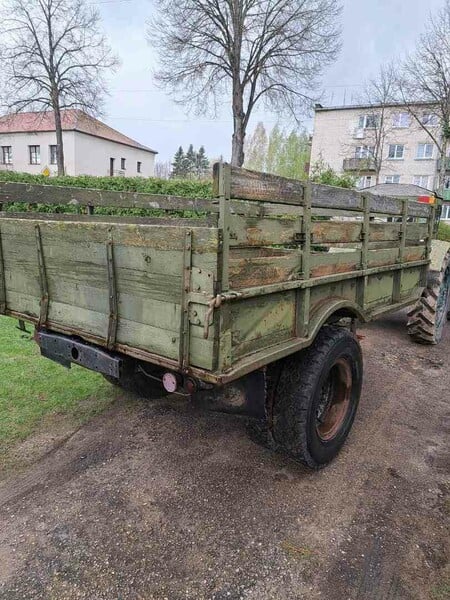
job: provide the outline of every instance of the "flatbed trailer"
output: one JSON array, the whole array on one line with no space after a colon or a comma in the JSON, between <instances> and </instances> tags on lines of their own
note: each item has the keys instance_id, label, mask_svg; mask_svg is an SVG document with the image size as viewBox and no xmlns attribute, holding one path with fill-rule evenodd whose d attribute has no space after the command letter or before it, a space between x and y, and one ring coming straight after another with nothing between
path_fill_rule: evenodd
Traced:
<instances>
[{"instance_id":1,"label":"flatbed trailer","mask_svg":"<svg viewBox=\"0 0 450 600\"><path fill-rule=\"evenodd\" d=\"M266 421L269 443L316 468L330 461L348 435L359 398L362 372L359 344L355 336L355 324L414 304L417 316L430 269L433 238L438 219L437 206L282 178L217 163L214 168L214 200L2 182L0 191L0 313L34 323L42 353L68 367L74 362L103 373L111 381L150 396L181 390L211 394L212 388L220 390L230 406L247 407ZM308 397L277 402L287 364L299 374L291 386L301 391L312 386ZM352 352L338 356L332 365L311 368L312 362L337 345ZM295 369L292 361L300 361L317 375L315 385L303 381L305 368ZM117 216L118 209L139 209L146 216ZM300 444L286 441L290 435L298 438L301 428L306 437ZM310 437L314 433L324 448L314 451ZM448 249L442 249L435 261L448 261ZM446 292L444 312L448 302L448 283L438 283ZM40 212L42 206L55 208L54 212ZM301 417L308 413L307 433ZM416 318L413 335L420 337ZM291 405L304 412L295 416ZM11 212L20 201L21 212ZM448 282L446 265L442 281ZM229 390L239 390L238 399ZM328 429L319 423L328 419Z\"/></svg>"}]
</instances>

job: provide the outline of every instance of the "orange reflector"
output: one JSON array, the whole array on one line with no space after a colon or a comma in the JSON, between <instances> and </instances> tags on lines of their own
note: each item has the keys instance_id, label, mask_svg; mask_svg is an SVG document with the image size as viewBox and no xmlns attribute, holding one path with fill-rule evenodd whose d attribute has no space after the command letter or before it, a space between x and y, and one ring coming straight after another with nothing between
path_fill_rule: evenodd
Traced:
<instances>
[{"instance_id":1,"label":"orange reflector","mask_svg":"<svg viewBox=\"0 0 450 600\"><path fill-rule=\"evenodd\" d=\"M422 203L433 204L435 203L435 197L433 196L419 196L418 199L418 201Z\"/></svg>"}]
</instances>

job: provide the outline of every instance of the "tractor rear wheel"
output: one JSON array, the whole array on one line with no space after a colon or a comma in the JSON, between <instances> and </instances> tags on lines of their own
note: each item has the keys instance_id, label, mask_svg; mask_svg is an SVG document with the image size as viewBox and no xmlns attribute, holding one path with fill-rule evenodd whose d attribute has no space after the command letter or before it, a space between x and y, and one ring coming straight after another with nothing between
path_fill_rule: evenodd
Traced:
<instances>
[{"instance_id":1,"label":"tractor rear wheel","mask_svg":"<svg viewBox=\"0 0 450 600\"><path fill-rule=\"evenodd\" d=\"M436 344L440 342L443 336L445 321L450 318L449 306L450 300L450 251L448 251L442 263L442 267L440 271L433 271L418 303L408 315L408 320L407 327L408 333L414 341L424 344Z\"/></svg>"}]
</instances>

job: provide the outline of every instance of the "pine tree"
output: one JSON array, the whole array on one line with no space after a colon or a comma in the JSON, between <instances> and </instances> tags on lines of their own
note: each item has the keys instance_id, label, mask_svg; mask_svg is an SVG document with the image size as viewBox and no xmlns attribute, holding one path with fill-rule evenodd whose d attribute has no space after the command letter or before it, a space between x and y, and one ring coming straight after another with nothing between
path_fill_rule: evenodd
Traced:
<instances>
[{"instance_id":1,"label":"pine tree","mask_svg":"<svg viewBox=\"0 0 450 600\"><path fill-rule=\"evenodd\" d=\"M184 169L184 165L185 157L184 152L182 147L180 146L175 154L174 159L172 163L172 169L171 178L182 178L185 176Z\"/></svg>"},{"instance_id":2,"label":"pine tree","mask_svg":"<svg viewBox=\"0 0 450 600\"><path fill-rule=\"evenodd\" d=\"M192 178L195 173L196 169L196 154L192 144L190 144L184 158L184 177L188 178Z\"/></svg>"},{"instance_id":3,"label":"pine tree","mask_svg":"<svg viewBox=\"0 0 450 600\"><path fill-rule=\"evenodd\" d=\"M209 161L206 155L205 149L203 145L201 145L197 153L196 158L196 164L197 176L200 180L205 177L209 169Z\"/></svg>"}]
</instances>

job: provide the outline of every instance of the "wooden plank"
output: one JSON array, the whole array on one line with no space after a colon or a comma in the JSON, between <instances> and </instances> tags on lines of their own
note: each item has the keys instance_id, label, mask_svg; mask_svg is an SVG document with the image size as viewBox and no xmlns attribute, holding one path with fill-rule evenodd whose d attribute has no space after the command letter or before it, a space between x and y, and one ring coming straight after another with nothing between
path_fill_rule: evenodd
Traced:
<instances>
[{"instance_id":1,"label":"wooden plank","mask_svg":"<svg viewBox=\"0 0 450 600\"><path fill-rule=\"evenodd\" d=\"M281 219L269 218L243 217L244 216L230 215L230 246L260 246L276 244L290 244L294 242L295 235L301 226L301 218L294 219L290 218Z\"/></svg>"},{"instance_id":2,"label":"wooden plank","mask_svg":"<svg viewBox=\"0 0 450 600\"><path fill-rule=\"evenodd\" d=\"M357 191L319 184L312 184L312 206L318 208L340 210L363 211L362 193ZM398 215L402 215L402 203L401 199L389 197L373 195L369 195L370 199L370 209L371 213L381 214ZM408 204L408 214L411 216L418 216L429 217L431 210L429 205L411 201Z\"/></svg>"},{"instance_id":3,"label":"wooden plank","mask_svg":"<svg viewBox=\"0 0 450 600\"><path fill-rule=\"evenodd\" d=\"M87 215L71 213L50 213L20 212L0 211L0 218L9 218L29 220L33 219L35 220L40 218L46 221L66 221L86 223L140 224L164 226L193 227L211 227L217 225L217 215L201 218L160 217L123 216L105 215L93 214L95 215Z\"/></svg>"},{"instance_id":4,"label":"wooden plank","mask_svg":"<svg viewBox=\"0 0 450 600\"><path fill-rule=\"evenodd\" d=\"M236 259L231 259L229 273L231 289L237 289L269 284L283 281L292 280L299 277L301 273L301 252L299 251L288 255L282 256L263 257Z\"/></svg>"},{"instance_id":5,"label":"wooden plank","mask_svg":"<svg viewBox=\"0 0 450 600\"><path fill-rule=\"evenodd\" d=\"M311 277L322 277L322 276L348 272L359 269L361 260L361 250L355 250L350 252L335 252L313 253L311 256Z\"/></svg>"},{"instance_id":6,"label":"wooden plank","mask_svg":"<svg viewBox=\"0 0 450 600\"><path fill-rule=\"evenodd\" d=\"M83 223L75 221L65 222L56 222L38 219L26 220L4 218L2 222L5 233L11 235L18 235L22 232L34 232L34 224L39 224L44 245L48 243L59 244L63 239L65 243L73 244L73 248L94 243L104 244L108 238L111 228L114 244L138 247L155 248L159 250L183 250L184 228L175 226L163 226L139 224L129 224ZM218 244L218 229L198 227L193 230L193 251L198 253L217 252Z\"/></svg>"},{"instance_id":7,"label":"wooden plank","mask_svg":"<svg viewBox=\"0 0 450 600\"><path fill-rule=\"evenodd\" d=\"M261 173L231 166L231 198L285 204L301 205L304 195L304 185L301 181L289 179L266 173ZM217 162L213 175L213 191L214 195L218 195L219 183L219 167L216 168Z\"/></svg>"},{"instance_id":8,"label":"wooden plank","mask_svg":"<svg viewBox=\"0 0 450 600\"><path fill-rule=\"evenodd\" d=\"M10 182L0 182L0 203L25 202L35 204L66 204L72 206L93 206L131 208L169 210L190 210L210 212L218 212L218 207L212 203L211 199L142 193L92 189L71 187Z\"/></svg>"},{"instance_id":9,"label":"wooden plank","mask_svg":"<svg viewBox=\"0 0 450 600\"><path fill-rule=\"evenodd\" d=\"M355 243L361 241L362 221L312 221L312 244L331 243Z\"/></svg>"},{"instance_id":10,"label":"wooden plank","mask_svg":"<svg viewBox=\"0 0 450 600\"><path fill-rule=\"evenodd\" d=\"M295 307L295 291L290 291L279 294L239 301L231 305L233 357L234 360L248 353L280 342L294 336Z\"/></svg>"}]
</instances>

